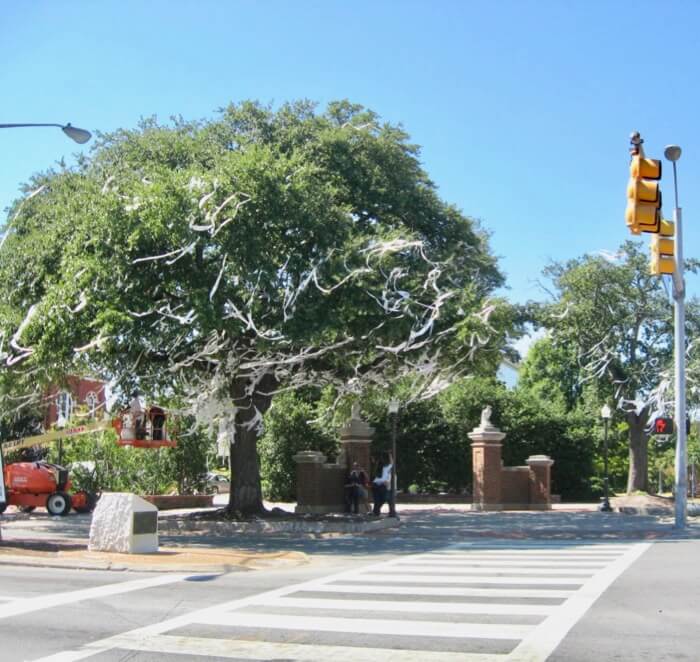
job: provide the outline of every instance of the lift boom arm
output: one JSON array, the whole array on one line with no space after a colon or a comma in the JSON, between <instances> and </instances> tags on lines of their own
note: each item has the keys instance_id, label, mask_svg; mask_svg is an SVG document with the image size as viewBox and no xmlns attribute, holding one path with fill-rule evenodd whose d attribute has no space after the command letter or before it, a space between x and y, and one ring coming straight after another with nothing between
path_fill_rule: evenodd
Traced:
<instances>
[{"instance_id":1,"label":"lift boom arm","mask_svg":"<svg viewBox=\"0 0 700 662\"><path fill-rule=\"evenodd\" d=\"M98 421L59 430L56 430L38 435L31 436L5 442L2 443L2 452L13 451L38 445L43 445L64 438L72 437L91 432L110 429L112 426L112 421Z\"/></svg>"}]
</instances>

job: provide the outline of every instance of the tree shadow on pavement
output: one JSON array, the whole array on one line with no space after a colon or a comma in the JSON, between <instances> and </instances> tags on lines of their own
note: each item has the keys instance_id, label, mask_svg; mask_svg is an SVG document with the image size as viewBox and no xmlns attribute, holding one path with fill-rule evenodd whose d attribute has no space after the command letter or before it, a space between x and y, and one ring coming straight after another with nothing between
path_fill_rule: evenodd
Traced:
<instances>
[{"instance_id":1,"label":"tree shadow on pavement","mask_svg":"<svg viewBox=\"0 0 700 662\"><path fill-rule=\"evenodd\" d=\"M453 544L468 543L480 546L490 541L518 546L531 542L536 544L561 542L562 546L578 542L614 543L651 540L679 535L700 538L700 527L692 524L681 534L674 530L672 520L650 516L592 512L515 511L491 513L457 511L437 508L432 510L400 511L401 527L360 534L312 534L276 533L234 534L229 536L211 535L194 532L161 536L162 544L198 547L229 547L251 552L298 551L313 555L373 555L418 553Z\"/></svg>"}]
</instances>

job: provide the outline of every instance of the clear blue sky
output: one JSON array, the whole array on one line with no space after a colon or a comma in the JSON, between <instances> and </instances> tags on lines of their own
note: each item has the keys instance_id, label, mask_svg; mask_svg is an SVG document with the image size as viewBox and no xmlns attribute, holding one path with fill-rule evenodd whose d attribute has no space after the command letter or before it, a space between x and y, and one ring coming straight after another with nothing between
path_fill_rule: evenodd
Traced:
<instances>
[{"instance_id":1,"label":"clear blue sky","mask_svg":"<svg viewBox=\"0 0 700 662\"><path fill-rule=\"evenodd\" d=\"M501 1L262 0L243 2L232 0L38 0L4 3L0 29L2 107L0 122L71 122L79 127L104 131L135 126L141 116L206 118L231 101L254 99L275 104L304 97L322 103L343 97L366 105L391 122L401 122L422 149L422 161L444 198L480 220L492 234L492 245L508 278L512 300L542 298L534 284L545 264L599 250L613 250L629 235L623 220L628 169L628 135L633 129L642 132L649 157L662 158L664 144L679 143L684 151L679 167L681 203L684 209L686 255L700 257L700 139L697 134L700 3L680 2L539 0ZM0 210L6 207L30 175L80 150L57 129L0 130ZM669 168L663 182L666 216L671 215L672 187Z\"/></svg>"}]
</instances>

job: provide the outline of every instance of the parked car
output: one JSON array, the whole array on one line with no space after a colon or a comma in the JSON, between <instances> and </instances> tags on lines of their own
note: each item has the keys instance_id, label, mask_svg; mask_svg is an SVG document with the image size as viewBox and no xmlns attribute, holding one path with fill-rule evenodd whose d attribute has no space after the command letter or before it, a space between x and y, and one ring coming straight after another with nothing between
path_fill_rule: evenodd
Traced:
<instances>
[{"instance_id":1,"label":"parked car","mask_svg":"<svg viewBox=\"0 0 700 662\"><path fill-rule=\"evenodd\" d=\"M230 493L230 482L227 477L213 472L208 472L206 478L207 492L215 494L224 493Z\"/></svg>"}]
</instances>

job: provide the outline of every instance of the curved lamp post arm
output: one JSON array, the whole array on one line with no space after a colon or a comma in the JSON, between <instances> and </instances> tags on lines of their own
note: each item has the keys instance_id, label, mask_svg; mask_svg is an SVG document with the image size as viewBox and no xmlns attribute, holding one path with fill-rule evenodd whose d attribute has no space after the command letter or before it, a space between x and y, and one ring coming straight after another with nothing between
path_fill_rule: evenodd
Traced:
<instances>
[{"instance_id":1,"label":"curved lamp post arm","mask_svg":"<svg viewBox=\"0 0 700 662\"><path fill-rule=\"evenodd\" d=\"M0 129L5 128L38 127L59 127L70 138L79 144L83 144L90 140L92 134L88 131L77 127L74 127L69 123L65 125L54 123L16 123L14 124L0 124Z\"/></svg>"}]
</instances>

